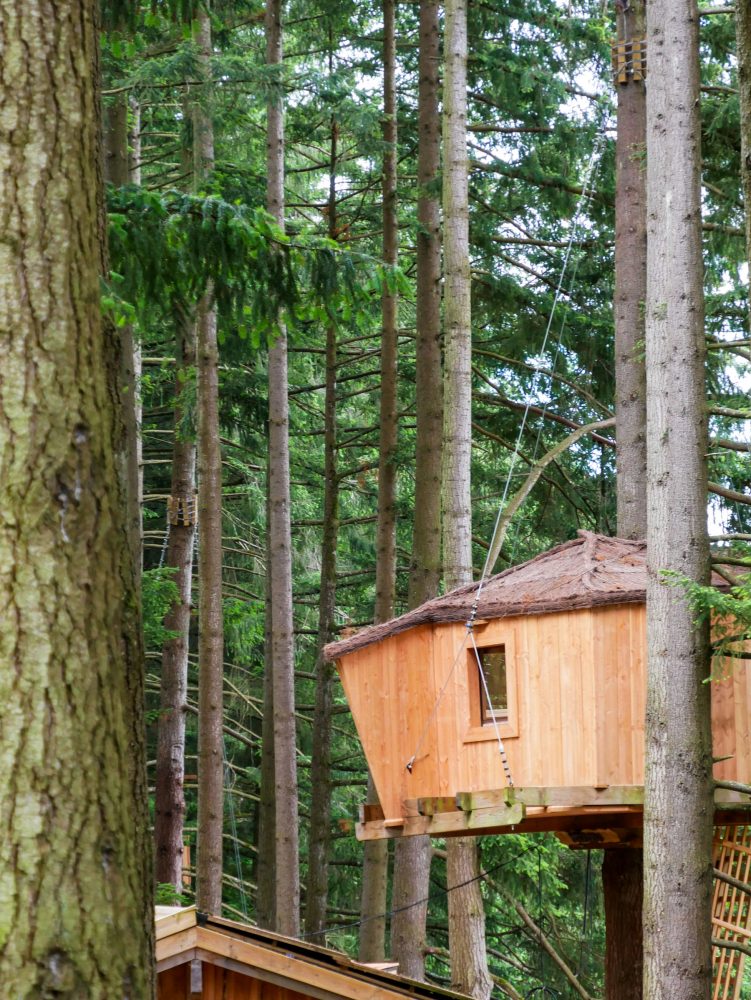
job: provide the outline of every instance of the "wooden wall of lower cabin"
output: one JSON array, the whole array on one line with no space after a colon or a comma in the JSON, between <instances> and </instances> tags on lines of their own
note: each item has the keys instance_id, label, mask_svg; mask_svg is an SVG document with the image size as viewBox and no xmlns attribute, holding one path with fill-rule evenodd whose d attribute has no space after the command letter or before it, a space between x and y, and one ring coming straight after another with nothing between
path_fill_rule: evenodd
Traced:
<instances>
[{"instance_id":1,"label":"wooden wall of lower cabin","mask_svg":"<svg viewBox=\"0 0 751 1000\"><path fill-rule=\"evenodd\" d=\"M516 786L642 785L646 683L646 606L634 604L493 620L475 628L477 646L506 645L509 683L509 725L502 728L502 738ZM505 787L506 783L494 726L473 726L472 705L479 683L472 647L463 623L419 627L348 655L339 664L342 680L387 819L405 815L404 800ZM714 756L734 756L715 770L715 776L751 780L751 689L745 668L736 668L726 680L712 682ZM411 774L405 768L412 755L416 755Z\"/></svg>"},{"instance_id":2,"label":"wooden wall of lower cabin","mask_svg":"<svg viewBox=\"0 0 751 1000\"><path fill-rule=\"evenodd\" d=\"M191 992L190 962L159 973L158 978L157 1000L209 1000L309 1000L310 995L260 980L220 966L202 962L202 991L198 994Z\"/></svg>"},{"instance_id":3,"label":"wooden wall of lower cabin","mask_svg":"<svg viewBox=\"0 0 751 1000\"><path fill-rule=\"evenodd\" d=\"M202 1000L309 1000L310 995L257 979L217 966L203 963L203 989Z\"/></svg>"}]
</instances>

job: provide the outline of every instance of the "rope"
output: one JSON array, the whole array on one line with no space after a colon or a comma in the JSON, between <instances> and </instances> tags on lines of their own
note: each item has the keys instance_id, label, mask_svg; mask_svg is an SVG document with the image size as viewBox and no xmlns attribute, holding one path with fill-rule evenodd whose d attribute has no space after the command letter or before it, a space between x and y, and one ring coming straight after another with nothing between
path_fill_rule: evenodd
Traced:
<instances>
[{"instance_id":1,"label":"rope","mask_svg":"<svg viewBox=\"0 0 751 1000\"><path fill-rule=\"evenodd\" d=\"M471 639L479 674L491 716L499 748L499 752L508 787L513 788L514 784L510 768L501 736L500 731L495 713L492 708L492 703L485 673L483 669L481 659L478 648L475 641L473 630L468 626L468 631Z\"/></svg>"},{"instance_id":2,"label":"rope","mask_svg":"<svg viewBox=\"0 0 751 1000\"><path fill-rule=\"evenodd\" d=\"M300 936L302 940L322 937L328 934L341 930L351 930L370 922L388 919L395 915L426 904L430 902L436 898L435 893L433 897L427 896L416 901L375 915L364 917L359 920L344 924L335 925L322 930L305 933ZM467 880L450 887L437 889L440 896L446 896L452 892L463 888L475 882L484 880L498 870L515 862L531 851L537 849L533 846L529 846L510 859L500 862L496 865Z\"/></svg>"},{"instance_id":3,"label":"rope","mask_svg":"<svg viewBox=\"0 0 751 1000\"><path fill-rule=\"evenodd\" d=\"M570 234L542 344L538 356L544 355L550 335L556 310L563 293L563 285L574 245L577 239L581 210L591 194L591 187L605 138L604 123L603 119L594 144L587 167L582 189L573 218ZM492 534L477 591L470 615L470 622L474 621L482 591L489 572L492 568L490 563L516 465L533 398L536 394L540 370L535 370L531 388L526 394L525 408L513 451L510 464Z\"/></svg>"}]
</instances>

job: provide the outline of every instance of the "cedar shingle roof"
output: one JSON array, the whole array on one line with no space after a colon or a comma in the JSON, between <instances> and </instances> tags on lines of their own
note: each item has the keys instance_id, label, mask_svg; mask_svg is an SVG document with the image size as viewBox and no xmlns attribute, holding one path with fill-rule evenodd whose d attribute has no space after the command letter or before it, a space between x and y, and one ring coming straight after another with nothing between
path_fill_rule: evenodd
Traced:
<instances>
[{"instance_id":1,"label":"cedar shingle roof","mask_svg":"<svg viewBox=\"0 0 751 1000\"><path fill-rule=\"evenodd\" d=\"M524 563L512 567L488 579L482 589L477 611L477 619L489 619L528 614L538 614L613 604L640 603L646 600L646 543L580 531L577 538L557 546ZM388 622L367 627L353 635L324 647L326 660L332 660L421 624L462 621L469 617L479 584L473 583L456 589ZM712 582L723 584L719 577Z\"/></svg>"}]
</instances>

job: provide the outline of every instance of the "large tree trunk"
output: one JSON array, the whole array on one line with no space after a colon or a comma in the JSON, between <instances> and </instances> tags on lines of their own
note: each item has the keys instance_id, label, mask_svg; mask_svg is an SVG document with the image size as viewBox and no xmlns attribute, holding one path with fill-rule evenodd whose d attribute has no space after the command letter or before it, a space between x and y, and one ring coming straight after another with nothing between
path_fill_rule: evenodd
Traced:
<instances>
[{"instance_id":1,"label":"large tree trunk","mask_svg":"<svg viewBox=\"0 0 751 1000\"><path fill-rule=\"evenodd\" d=\"M667 569L699 582L707 582L709 561L707 535L707 425L704 392L703 266L701 241L698 13L695 0L665 0L648 8L649 80L647 113L648 271L646 330L648 461L648 554L647 625L648 653L644 828L644 906L645 994L652 1000L703 1000L708 997L711 977L710 918L713 805L707 626L698 624L683 592L663 578Z\"/></svg>"},{"instance_id":2,"label":"large tree trunk","mask_svg":"<svg viewBox=\"0 0 751 1000\"><path fill-rule=\"evenodd\" d=\"M167 513L168 543L164 563L175 570L174 581L179 595L165 617L164 626L175 635L163 644L157 746L155 801L155 877L157 883L171 884L178 890L182 887L185 802L184 791L185 723L188 688L188 664L194 539L196 527L195 469L196 444L184 431L184 410L182 394L186 375L196 364L195 323L184 311L177 332L174 433L173 442L170 504Z\"/></svg>"},{"instance_id":3,"label":"large tree trunk","mask_svg":"<svg viewBox=\"0 0 751 1000\"><path fill-rule=\"evenodd\" d=\"M385 287L382 297L382 323L379 427L378 509L376 535L376 587L374 622L385 622L394 615L396 576L396 490L397 404L398 298L396 294ZM382 179L383 261L388 266L396 265L398 256L396 53L395 0L383 0L383 132L384 146ZM385 954L385 918L377 916L386 910L388 855L388 841L370 841L365 844L363 854L363 878L359 959L372 962L382 960ZM378 801L375 787L369 775L368 801Z\"/></svg>"},{"instance_id":4,"label":"large tree trunk","mask_svg":"<svg viewBox=\"0 0 751 1000\"><path fill-rule=\"evenodd\" d=\"M471 322L468 198L468 158L466 137L467 0L448 0L445 6L443 130L444 165L443 182L444 230L444 305L445 337L443 464L442 480L444 577L447 590L472 581L471 520ZM486 963L484 910L479 881L469 881L478 874L477 841L473 838L452 838L447 841L447 878L449 893L449 933L453 987L481 1000L489 998L493 986Z\"/></svg>"},{"instance_id":5,"label":"large tree trunk","mask_svg":"<svg viewBox=\"0 0 751 1000\"><path fill-rule=\"evenodd\" d=\"M641 65L635 65L624 81L616 83L618 103L616 150L615 292L614 303L617 461L617 535L640 540L646 536L646 372L643 355L647 267L646 208L646 89ZM606 850L603 859L603 884L606 926L605 990L608 1000L640 1000L642 993L642 899L643 857L641 849ZM633 0L629 5L616 7L617 41L631 47L645 36L645 0Z\"/></svg>"},{"instance_id":6,"label":"large tree trunk","mask_svg":"<svg viewBox=\"0 0 751 1000\"><path fill-rule=\"evenodd\" d=\"M125 491L119 463L124 448L118 373L119 338L101 323L100 297L102 213L101 196L96 4L0 0L3 52L0 93L0 372L0 489L3 513L0 528L0 595L6 627L0 630L0 811L4 827L0 845L0 982L7 997L153 997L153 919L143 723L143 652L134 567L126 532Z\"/></svg>"},{"instance_id":7,"label":"large tree trunk","mask_svg":"<svg viewBox=\"0 0 751 1000\"><path fill-rule=\"evenodd\" d=\"M745 221L747 258L751 263L751 5L738 2L735 8L735 14L741 127L741 174L745 207L746 205Z\"/></svg>"},{"instance_id":8,"label":"large tree trunk","mask_svg":"<svg viewBox=\"0 0 751 1000\"><path fill-rule=\"evenodd\" d=\"M298 936L300 900L295 708L293 609L292 600L292 552L290 510L289 419L286 332L282 329L269 354L269 442L268 455L269 525L270 634L273 695L273 736L275 807L275 927L278 932L290 936ZM275 97L267 104L267 208L280 226L284 227L284 110L280 97ZM282 66L281 0L267 0L266 11L267 66Z\"/></svg>"},{"instance_id":9,"label":"large tree trunk","mask_svg":"<svg viewBox=\"0 0 751 1000\"><path fill-rule=\"evenodd\" d=\"M196 904L204 912L220 915L222 898L223 794L224 753L223 732L223 660L222 553L222 474L219 435L219 399L217 322L212 289L207 288L198 305L196 319L197 332L198 492L199 552L198 558L199 592L198 771L198 797L196 887ZM206 108L206 87L193 107L194 162L194 184L198 188L214 165L214 139L212 119ZM197 14L196 40L200 75L208 84L210 80L211 26L209 13L204 9Z\"/></svg>"},{"instance_id":10,"label":"large tree trunk","mask_svg":"<svg viewBox=\"0 0 751 1000\"><path fill-rule=\"evenodd\" d=\"M439 88L440 48L439 4L433 0L422 0L420 4L418 191L417 279L416 440L415 505L408 602L410 609L437 595L440 579L441 557L441 473L443 405L440 333L440 207L435 191L440 165L440 142ZM402 974L420 980L424 979L427 903L414 905L428 897L431 850L429 837L397 838L394 847L392 907L395 911L391 924L391 952Z\"/></svg>"}]
</instances>

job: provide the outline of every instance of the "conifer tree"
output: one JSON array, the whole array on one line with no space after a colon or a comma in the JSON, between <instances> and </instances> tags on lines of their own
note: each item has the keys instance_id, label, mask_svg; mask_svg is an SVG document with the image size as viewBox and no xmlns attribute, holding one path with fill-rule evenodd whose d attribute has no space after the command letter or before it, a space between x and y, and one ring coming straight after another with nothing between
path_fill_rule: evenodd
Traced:
<instances>
[{"instance_id":1,"label":"conifer tree","mask_svg":"<svg viewBox=\"0 0 751 1000\"><path fill-rule=\"evenodd\" d=\"M647 690L644 810L644 993L651 1000L696 1000L708 996L711 973L710 918L713 799L708 640L707 622L697 622L686 595L664 578L667 569L698 583L707 583L709 567L706 503L707 420L704 399L705 343L701 222L698 10L694 0L668 0L648 6L649 83L647 99L647 165L648 269L646 321L647 407L647 563Z\"/></svg>"},{"instance_id":2,"label":"conifer tree","mask_svg":"<svg viewBox=\"0 0 751 1000\"><path fill-rule=\"evenodd\" d=\"M4 818L0 855L0 980L4 995L16 997L153 997L153 919L143 724L143 658L135 567L128 542L117 334L100 312L100 281L104 271L98 79L98 8L89 0L71 3L1 0L0 9L3 61L0 73L0 189L3 217L0 257L0 485L3 513L0 528L0 589L4 621L0 634L0 813Z\"/></svg>"}]
</instances>

